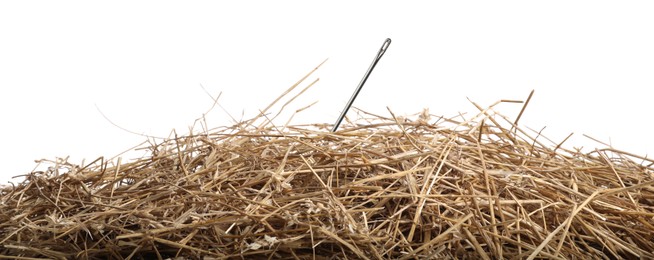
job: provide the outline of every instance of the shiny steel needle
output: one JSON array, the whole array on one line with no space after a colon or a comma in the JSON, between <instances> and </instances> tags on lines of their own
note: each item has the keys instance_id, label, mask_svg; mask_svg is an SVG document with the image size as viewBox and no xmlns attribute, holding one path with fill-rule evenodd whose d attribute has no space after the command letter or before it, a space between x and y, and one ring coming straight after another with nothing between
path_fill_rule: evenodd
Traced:
<instances>
[{"instance_id":1,"label":"shiny steel needle","mask_svg":"<svg viewBox=\"0 0 654 260\"><path fill-rule=\"evenodd\" d=\"M370 75L372 71L375 67L388 48L391 42L391 38L387 38L384 42L382 46L362 79L358 86L343 110L342 111L338 119L332 128L332 132L335 132L344 118L346 114L352 105L357 96Z\"/></svg>"}]
</instances>

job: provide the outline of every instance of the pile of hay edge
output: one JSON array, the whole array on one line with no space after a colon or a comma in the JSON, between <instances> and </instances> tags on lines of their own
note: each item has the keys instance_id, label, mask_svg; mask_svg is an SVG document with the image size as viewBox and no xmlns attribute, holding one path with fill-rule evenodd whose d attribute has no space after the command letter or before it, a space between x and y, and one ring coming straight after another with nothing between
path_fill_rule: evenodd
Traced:
<instances>
[{"instance_id":1,"label":"pile of hay edge","mask_svg":"<svg viewBox=\"0 0 654 260\"><path fill-rule=\"evenodd\" d=\"M566 149L535 132L521 129L511 120L495 112L491 106L469 120L455 120L423 113L412 119L368 115L331 133L326 125L274 126L263 115L248 121L198 134L174 137L142 147L149 150L149 155L132 162L116 163L99 159L85 166L59 161L48 171L31 173L18 185L2 188L0 195L0 258L103 259L223 259L227 258L262 259L421 259L429 258L516 259L654 258L654 174L652 160L610 148L597 149L589 153Z\"/></svg>"}]
</instances>

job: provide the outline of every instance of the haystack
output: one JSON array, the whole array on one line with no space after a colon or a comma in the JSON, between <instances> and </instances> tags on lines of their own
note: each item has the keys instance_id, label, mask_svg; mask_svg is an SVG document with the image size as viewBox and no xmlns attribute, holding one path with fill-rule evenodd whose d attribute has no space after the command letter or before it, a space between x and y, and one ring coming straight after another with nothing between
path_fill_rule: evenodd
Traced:
<instances>
[{"instance_id":1,"label":"haystack","mask_svg":"<svg viewBox=\"0 0 654 260\"><path fill-rule=\"evenodd\" d=\"M0 201L0 258L105 259L444 259L458 258L479 259L579 259L654 258L654 176L652 160L608 147L585 153L548 140L538 133L518 126L517 121L497 114L491 105L469 120L435 116L425 112L413 117L379 116L368 114L332 133L327 125L271 125L265 110L256 118L227 127L152 142L138 149L148 149L148 155L130 162L110 161L100 158L87 165L77 165L61 160L54 162L49 171L31 172L22 183L2 189Z\"/></svg>"}]
</instances>

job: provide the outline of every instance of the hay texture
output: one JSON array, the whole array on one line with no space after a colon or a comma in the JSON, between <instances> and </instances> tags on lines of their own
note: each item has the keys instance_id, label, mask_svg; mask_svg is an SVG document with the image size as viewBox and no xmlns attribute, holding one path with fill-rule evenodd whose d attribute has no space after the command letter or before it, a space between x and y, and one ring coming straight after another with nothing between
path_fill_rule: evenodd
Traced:
<instances>
[{"instance_id":1,"label":"hay texture","mask_svg":"<svg viewBox=\"0 0 654 260\"><path fill-rule=\"evenodd\" d=\"M109 162L101 158L87 165L78 165L59 160L47 171L30 173L22 183L2 189L0 201L0 254L2 258L163 259L424 259L428 258L521 259L654 258L654 176L650 160L609 148L595 150L589 153L565 149L559 142L552 142L533 131L519 128L511 120L496 113L491 106L468 120L437 117L426 112L406 118L366 115L331 134L328 125L274 126L263 116L232 126L150 143L139 149L149 149L149 155L131 162Z\"/></svg>"}]
</instances>

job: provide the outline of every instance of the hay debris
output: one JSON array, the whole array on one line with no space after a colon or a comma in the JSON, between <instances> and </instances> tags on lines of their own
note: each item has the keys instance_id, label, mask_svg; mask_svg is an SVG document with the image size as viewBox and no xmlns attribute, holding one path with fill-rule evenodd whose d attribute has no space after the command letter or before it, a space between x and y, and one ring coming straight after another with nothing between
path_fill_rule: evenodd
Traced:
<instances>
[{"instance_id":1,"label":"hay debris","mask_svg":"<svg viewBox=\"0 0 654 260\"><path fill-rule=\"evenodd\" d=\"M0 202L0 253L3 258L103 259L110 258L171 258L214 259L237 258L337 259L508 258L517 259L654 258L654 177L651 160L609 148L583 153L549 141L538 133L522 129L494 111L492 105L470 120L454 120L422 113L414 120L368 115L335 133L328 132L328 125L304 125L279 128L265 123L256 128L251 121L198 134L176 137L145 146L149 155L132 162L113 164L101 158L87 165L78 166L61 159L48 171L31 173L20 185L2 188Z\"/></svg>"}]
</instances>

